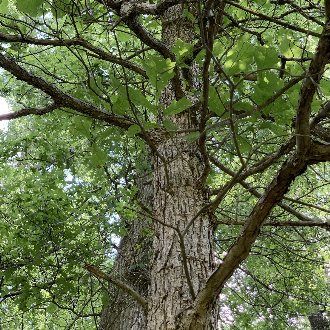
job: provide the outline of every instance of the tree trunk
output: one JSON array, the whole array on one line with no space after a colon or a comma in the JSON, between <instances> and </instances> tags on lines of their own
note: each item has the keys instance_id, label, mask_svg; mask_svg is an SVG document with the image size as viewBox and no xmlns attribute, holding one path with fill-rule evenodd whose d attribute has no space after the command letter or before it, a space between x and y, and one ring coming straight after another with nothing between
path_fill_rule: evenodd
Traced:
<instances>
[{"instance_id":1,"label":"tree trunk","mask_svg":"<svg viewBox=\"0 0 330 330\"><path fill-rule=\"evenodd\" d=\"M212 233L211 217L201 211L209 201L206 190L200 180L205 168L205 163L201 154L198 141L188 141L185 137L186 133L176 133L172 135L161 131L154 143L155 149L153 153L153 198L149 198L153 203L154 232L150 278L150 284L148 292L148 311L145 319L141 310L131 298L114 288L111 289L111 302L103 312L101 330L132 329L165 330L184 329L184 320L193 306L195 296L204 285L213 268ZM186 42L192 42L194 37L193 23L183 17L183 6L177 5L166 11L162 18L162 40L170 49L179 38ZM127 272L129 259L134 257L134 247L135 237L140 237L142 228L135 227L123 241L113 272L117 277L120 273L129 285L136 288L144 297L149 283L137 283L122 272ZM199 128L199 109L191 109L180 114L170 117L171 121L180 129ZM160 107L166 107L176 98L175 87L172 83L163 91L160 101ZM190 82L186 82L190 89L198 88L197 70L194 66L194 71L188 74ZM211 310L208 320L199 328L204 329L216 329L216 321ZM122 260L124 255L129 255L128 259ZM184 232L189 223L189 228Z\"/></svg>"},{"instance_id":2,"label":"tree trunk","mask_svg":"<svg viewBox=\"0 0 330 330\"><path fill-rule=\"evenodd\" d=\"M155 223L155 235L153 247L155 252L151 274L151 283L149 297L150 301L147 330L159 329L168 330L180 329L180 319L191 306L195 295L201 288L208 276L212 268L212 249L210 243L211 239L210 220L207 215L198 216L184 237L184 244L180 244L178 233L172 228L177 228L181 233L195 215L204 207L207 200L204 192L198 185L198 179L202 173L203 167L198 154L198 149L195 143L188 143L181 135L162 142L158 147L158 151L168 160L166 168L159 158L155 157L154 189L155 193L154 200L154 215L160 221ZM186 262L187 270L183 269Z\"/></svg>"},{"instance_id":3,"label":"tree trunk","mask_svg":"<svg viewBox=\"0 0 330 330\"><path fill-rule=\"evenodd\" d=\"M320 312L313 314L308 317L311 325L311 329L314 330L329 330L330 328L330 321L328 317L327 317L325 313L320 311Z\"/></svg>"},{"instance_id":4,"label":"tree trunk","mask_svg":"<svg viewBox=\"0 0 330 330\"><path fill-rule=\"evenodd\" d=\"M195 296L204 284L212 269L213 260L212 253L212 234L210 217L206 214L202 214L195 219L184 237L180 237L189 223L208 202L207 194L200 181L205 165L199 149L198 142L192 142L187 140L184 133L177 133L173 136L163 134L156 143L157 153L154 154L154 174L153 178L154 192L154 203L153 207L155 220L154 228L155 234L153 245L154 255L151 272L151 281L149 295L149 308L147 320L147 330L153 330L157 329L166 330L181 329L183 319L191 307ZM189 21L182 18L182 6L175 6L165 13L163 20L163 41L170 48L178 38L186 42L191 42L194 34L194 30ZM170 119L181 129L194 128L198 127L196 109L178 115ZM162 105L167 106L175 99L174 86L168 86L161 99ZM210 314L210 321L206 323L204 329L214 329ZM193 73L189 73L194 81Z\"/></svg>"}]
</instances>

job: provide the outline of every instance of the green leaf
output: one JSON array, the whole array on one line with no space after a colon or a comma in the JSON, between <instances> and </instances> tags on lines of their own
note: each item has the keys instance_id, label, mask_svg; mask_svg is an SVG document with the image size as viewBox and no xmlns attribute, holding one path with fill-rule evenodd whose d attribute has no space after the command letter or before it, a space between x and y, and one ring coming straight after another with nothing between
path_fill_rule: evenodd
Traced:
<instances>
[{"instance_id":1,"label":"green leaf","mask_svg":"<svg viewBox=\"0 0 330 330\"><path fill-rule=\"evenodd\" d=\"M5 14L8 12L8 0L1 0L0 3L0 13Z\"/></svg>"},{"instance_id":2,"label":"green leaf","mask_svg":"<svg viewBox=\"0 0 330 330\"><path fill-rule=\"evenodd\" d=\"M57 17L62 17L66 15L67 14L80 16L81 19L83 17L79 14L78 10L79 10L77 5L71 0L53 0L53 4L52 9L53 14ZM32 1L34 0L30 0Z\"/></svg>"},{"instance_id":3,"label":"green leaf","mask_svg":"<svg viewBox=\"0 0 330 330\"><path fill-rule=\"evenodd\" d=\"M186 98L181 98L179 101L173 100L171 104L164 110L164 115L167 116L168 116L180 113L184 111L192 105L192 102Z\"/></svg>"},{"instance_id":4,"label":"green leaf","mask_svg":"<svg viewBox=\"0 0 330 330\"><path fill-rule=\"evenodd\" d=\"M248 113L252 113L254 108L251 102L243 101L239 101L241 102L236 102L234 105L234 109L238 111L240 111Z\"/></svg>"},{"instance_id":5,"label":"green leaf","mask_svg":"<svg viewBox=\"0 0 330 330\"><path fill-rule=\"evenodd\" d=\"M132 34L128 28L127 31L123 30L122 31L118 31L116 32L117 34L118 40L120 40L122 42L128 42L132 40Z\"/></svg>"},{"instance_id":6,"label":"green leaf","mask_svg":"<svg viewBox=\"0 0 330 330\"><path fill-rule=\"evenodd\" d=\"M108 158L108 156L106 152L96 145L94 144L92 148L92 155L90 159L93 165L96 166L101 166L105 164Z\"/></svg>"},{"instance_id":7,"label":"green leaf","mask_svg":"<svg viewBox=\"0 0 330 330\"><path fill-rule=\"evenodd\" d=\"M250 152L251 148L251 146L247 139L241 136L239 136L237 137L240 151L244 154L246 154Z\"/></svg>"},{"instance_id":8,"label":"green leaf","mask_svg":"<svg viewBox=\"0 0 330 330\"><path fill-rule=\"evenodd\" d=\"M177 125L170 120L166 118L163 120L163 124L166 130L169 131L176 131L178 129Z\"/></svg>"},{"instance_id":9,"label":"green leaf","mask_svg":"<svg viewBox=\"0 0 330 330\"><path fill-rule=\"evenodd\" d=\"M128 131L128 136L132 136L131 137L141 132L141 127L135 124L129 127L127 133Z\"/></svg>"},{"instance_id":10,"label":"green leaf","mask_svg":"<svg viewBox=\"0 0 330 330\"><path fill-rule=\"evenodd\" d=\"M199 140L200 132L196 131L197 132L192 132L187 134L186 136L185 134L185 139L188 141L196 141L198 138Z\"/></svg>"},{"instance_id":11,"label":"green leaf","mask_svg":"<svg viewBox=\"0 0 330 330\"><path fill-rule=\"evenodd\" d=\"M46 307L48 308L46 308L48 313L50 313L50 314L55 312L57 310L57 306L55 304L51 303Z\"/></svg>"},{"instance_id":12,"label":"green leaf","mask_svg":"<svg viewBox=\"0 0 330 330\"><path fill-rule=\"evenodd\" d=\"M279 63L278 52L275 48L271 47L261 46L255 46L254 49L254 58L256 62L257 66L259 70L262 69L266 68L275 67Z\"/></svg>"},{"instance_id":13,"label":"green leaf","mask_svg":"<svg viewBox=\"0 0 330 330\"><path fill-rule=\"evenodd\" d=\"M123 97L120 95L116 95L112 97L113 104L112 109L112 111L116 114L122 115L124 114L129 110L130 106L128 101L127 98Z\"/></svg>"},{"instance_id":14,"label":"green leaf","mask_svg":"<svg viewBox=\"0 0 330 330\"><path fill-rule=\"evenodd\" d=\"M167 86L170 80L174 76L174 72L175 62L173 62L169 59L165 59L158 55L149 55L142 64L146 72L149 79L150 84L156 89L156 98L158 99L166 85Z\"/></svg>"},{"instance_id":15,"label":"green leaf","mask_svg":"<svg viewBox=\"0 0 330 330\"><path fill-rule=\"evenodd\" d=\"M140 90L131 88L129 88L129 95L131 100L135 105L139 105L150 110L155 114L157 109L156 108L143 94Z\"/></svg>"},{"instance_id":16,"label":"green leaf","mask_svg":"<svg viewBox=\"0 0 330 330\"><path fill-rule=\"evenodd\" d=\"M225 107L224 109L223 103L219 98L216 88L214 86L210 86L209 93L209 98L208 102L210 110L216 114L221 117L225 112Z\"/></svg>"},{"instance_id":17,"label":"green leaf","mask_svg":"<svg viewBox=\"0 0 330 330\"><path fill-rule=\"evenodd\" d=\"M155 122L147 122L143 123L143 128L146 130L151 130L159 127L159 124Z\"/></svg>"},{"instance_id":18,"label":"green leaf","mask_svg":"<svg viewBox=\"0 0 330 330\"><path fill-rule=\"evenodd\" d=\"M32 16L36 16L39 14L39 10L41 7L44 1L45 0L16 0L16 5L17 9L21 12Z\"/></svg>"},{"instance_id":19,"label":"green leaf","mask_svg":"<svg viewBox=\"0 0 330 330\"><path fill-rule=\"evenodd\" d=\"M184 59L188 57L192 54L193 47L194 46L190 43L185 42L180 39L177 39L175 44L172 48L173 53L176 55L176 62L178 63L182 63Z\"/></svg>"}]
</instances>

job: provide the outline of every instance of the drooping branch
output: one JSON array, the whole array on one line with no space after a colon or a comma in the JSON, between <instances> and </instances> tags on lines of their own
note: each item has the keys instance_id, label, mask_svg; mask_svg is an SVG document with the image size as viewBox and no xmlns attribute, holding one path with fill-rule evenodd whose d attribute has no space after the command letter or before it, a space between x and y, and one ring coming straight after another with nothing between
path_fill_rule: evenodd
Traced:
<instances>
[{"instance_id":1,"label":"drooping branch","mask_svg":"<svg viewBox=\"0 0 330 330\"><path fill-rule=\"evenodd\" d=\"M97 107L92 104L74 97L64 92L45 80L28 72L28 71L19 65L13 60L0 53L0 67L1 67L9 72L19 80L23 81L32 86L42 91L52 98L57 107L66 107L88 116L92 118L100 120L121 128L127 129L132 125L136 123L133 120L126 116L121 116L110 113L103 109Z\"/></svg>"},{"instance_id":2,"label":"drooping branch","mask_svg":"<svg viewBox=\"0 0 330 330\"><path fill-rule=\"evenodd\" d=\"M96 277L100 279L103 279L115 285L127 293L141 305L145 311L147 310L147 306L148 304L147 300L143 297L136 291L125 283L117 279L116 279L109 275L105 273L96 267L92 265L88 264L85 264L85 269L89 271L91 273Z\"/></svg>"}]
</instances>

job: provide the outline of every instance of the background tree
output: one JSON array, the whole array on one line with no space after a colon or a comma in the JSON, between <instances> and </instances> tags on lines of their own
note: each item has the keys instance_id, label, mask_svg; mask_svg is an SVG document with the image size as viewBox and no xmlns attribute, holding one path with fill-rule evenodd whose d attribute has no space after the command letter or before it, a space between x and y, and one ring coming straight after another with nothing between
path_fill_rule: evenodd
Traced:
<instances>
[{"instance_id":1,"label":"background tree","mask_svg":"<svg viewBox=\"0 0 330 330\"><path fill-rule=\"evenodd\" d=\"M4 328L37 328L168 329L214 329L219 328L306 329L307 315L313 327L316 319L327 322L329 271L328 196L330 148L329 118L330 114L328 68L330 49L328 10L317 1L306 1L303 7L298 1L140 1L2 0L0 4L0 57L2 94L12 103L14 112L0 116L1 120L23 118L12 122L2 137L1 228L1 320Z\"/></svg>"}]
</instances>

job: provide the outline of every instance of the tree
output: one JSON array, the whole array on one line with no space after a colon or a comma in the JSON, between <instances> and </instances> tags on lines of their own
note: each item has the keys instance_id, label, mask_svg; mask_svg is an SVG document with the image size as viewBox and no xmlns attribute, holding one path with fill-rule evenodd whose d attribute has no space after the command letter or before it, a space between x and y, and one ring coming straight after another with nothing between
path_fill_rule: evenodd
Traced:
<instances>
[{"instance_id":1,"label":"tree","mask_svg":"<svg viewBox=\"0 0 330 330\"><path fill-rule=\"evenodd\" d=\"M24 117L22 121L13 124L4 139L3 156L6 160L3 171L9 173L1 189L15 207L3 206L4 218L15 219L14 226L5 221L3 231L25 246L11 252L10 240L5 241L2 262L5 309L16 308L25 311L39 306L49 314L55 307L77 315L71 324L85 317L89 323L100 314L96 296L103 289L105 297L101 321L101 329L216 329L226 313L221 310L220 293L226 296L233 312L238 303L227 290L238 290L238 283L253 281L242 293L252 298L256 291L255 303L263 295L261 290L273 291L272 298L262 307L271 309L269 321L275 323L277 294L281 296L281 306L288 305L292 313L311 314L328 307L326 291L327 275L323 266L329 262L327 206L327 191L319 181L328 182L328 164L330 153L328 78L330 18L327 0L325 9L317 2L309 1L302 8L297 1L193 1L30 0L2 0L0 5L2 88L4 96L11 98L16 111L0 116L2 120ZM292 268L290 256L276 259L291 250L299 266ZM268 282L286 264L279 283ZM110 234L124 236L118 248ZM303 271L292 282L293 270L303 266ZM66 304L72 292L78 297L69 308ZM118 249L115 264L109 256L113 247ZM267 328L265 320L256 315L255 322ZM263 258L270 250L279 251L273 257ZM19 307L10 306L16 296ZM42 116L31 121L29 115ZM247 322L236 316L236 322ZM96 285L91 276L100 280ZM41 188L45 195L36 194ZM306 282L305 293L300 291Z\"/></svg>"}]
</instances>

